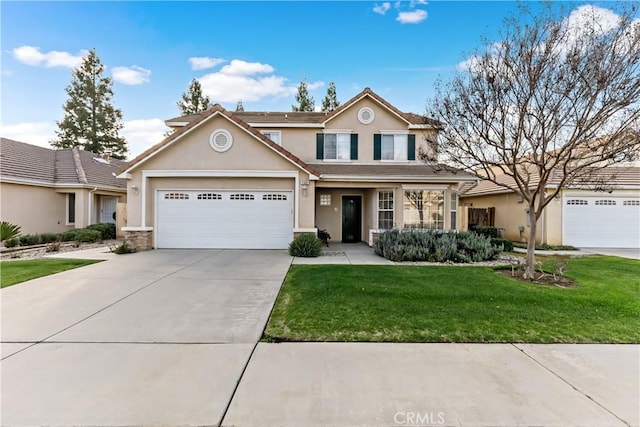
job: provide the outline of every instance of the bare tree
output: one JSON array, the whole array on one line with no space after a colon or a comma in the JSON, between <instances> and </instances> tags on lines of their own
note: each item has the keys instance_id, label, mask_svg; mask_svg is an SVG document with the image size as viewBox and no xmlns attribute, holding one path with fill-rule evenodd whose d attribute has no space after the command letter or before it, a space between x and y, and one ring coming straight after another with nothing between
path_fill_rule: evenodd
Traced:
<instances>
[{"instance_id":1,"label":"bare tree","mask_svg":"<svg viewBox=\"0 0 640 427\"><path fill-rule=\"evenodd\" d=\"M563 188L593 181L595 176L602 176L605 168L640 150L640 140L637 133L640 116L640 20L634 18L636 6L625 7L619 13L593 6L581 6L568 15L562 15L548 3L542 12L534 15L526 6L521 6L519 13L506 19L500 34L500 41L492 43L485 41L484 46L468 59L449 83L437 83L435 100L430 104L431 116L445 123L440 149L449 164L476 173L481 177L516 193L526 202L530 218L525 276L532 279L535 266L534 250L538 220L549 203ZM557 186L549 188L551 178Z\"/></svg>"}]
</instances>

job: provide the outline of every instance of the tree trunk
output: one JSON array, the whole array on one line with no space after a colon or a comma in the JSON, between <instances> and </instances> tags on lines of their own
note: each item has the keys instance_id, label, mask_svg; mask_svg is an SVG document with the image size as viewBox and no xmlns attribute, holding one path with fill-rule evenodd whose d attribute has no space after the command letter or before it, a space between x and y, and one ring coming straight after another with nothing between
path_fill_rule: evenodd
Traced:
<instances>
[{"instance_id":1,"label":"tree trunk","mask_svg":"<svg viewBox=\"0 0 640 427\"><path fill-rule=\"evenodd\" d=\"M528 241L527 245L527 249L525 269L523 277L525 279L533 279L535 271L535 246L536 242L537 222L535 216L535 210L533 206L529 206L529 222L530 224Z\"/></svg>"}]
</instances>

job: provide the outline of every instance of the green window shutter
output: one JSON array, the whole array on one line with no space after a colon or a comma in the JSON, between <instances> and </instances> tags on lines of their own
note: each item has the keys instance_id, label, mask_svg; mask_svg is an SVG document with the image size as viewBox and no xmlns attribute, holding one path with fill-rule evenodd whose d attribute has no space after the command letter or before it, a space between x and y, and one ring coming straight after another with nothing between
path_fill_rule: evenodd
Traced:
<instances>
[{"instance_id":1,"label":"green window shutter","mask_svg":"<svg viewBox=\"0 0 640 427\"><path fill-rule=\"evenodd\" d=\"M408 156L408 160L415 160L416 158L415 136L414 134L409 134L408 137L408 145L407 150Z\"/></svg>"},{"instance_id":2,"label":"green window shutter","mask_svg":"<svg viewBox=\"0 0 640 427\"><path fill-rule=\"evenodd\" d=\"M357 160L358 158L358 134L351 134L351 135L350 156L351 160Z\"/></svg>"},{"instance_id":3,"label":"green window shutter","mask_svg":"<svg viewBox=\"0 0 640 427\"><path fill-rule=\"evenodd\" d=\"M381 134L374 134L374 152L373 157L374 155L374 160L381 160Z\"/></svg>"},{"instance_id":4,"label":"green window shutter","mask_svg":"<svg viewBox=\"0 0 640 427\"><path fill-rule=\"evenodd\" d=\"M319 159L324 159L324 134L320 133L319 132L316 136L316 158Z\"/></svg>"}]
</instances>

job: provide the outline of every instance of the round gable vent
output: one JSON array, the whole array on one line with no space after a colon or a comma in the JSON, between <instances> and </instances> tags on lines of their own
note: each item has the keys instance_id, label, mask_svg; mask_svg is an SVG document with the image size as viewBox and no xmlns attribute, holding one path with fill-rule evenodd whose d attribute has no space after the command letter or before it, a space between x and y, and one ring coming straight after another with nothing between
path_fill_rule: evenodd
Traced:
<instances>
[{"instance_id":1,"label":"round gable vent","mask_svg":"<svg viewBox=\"0 0 640 427\"><path fill-rule=\"evenodd\" d=\"M368 124L372 123L375 117L374 111L370 108L366 107L362 107L358 112L358 120L363 124Z\"/></svg>"},{"instance_id":2,"label":"round gable vent","mask_svg":"<svg viewBox=\"0 0 640 427\"><path fill-rule=\"evenodd\" d=\"M224 152L228 150L231 146L233 142L232 135L227 131L223 129L218 129L213 132L210 137L210 145L212 149L218 152Z\"/></svg>"}]
</instances>

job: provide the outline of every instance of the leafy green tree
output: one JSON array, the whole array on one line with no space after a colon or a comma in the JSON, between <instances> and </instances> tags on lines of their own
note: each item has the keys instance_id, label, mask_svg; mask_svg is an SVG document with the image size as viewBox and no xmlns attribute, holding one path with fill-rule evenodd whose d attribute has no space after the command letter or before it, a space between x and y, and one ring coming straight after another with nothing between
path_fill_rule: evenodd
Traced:
<instances>
[{"instance_id":1,"label":"leafy green tree","mask_svg":"<svg viewBox=\"0 0 640 427\"><path fill-rule=\"evenodd\" d=\"M336 87L334 82L330 82L328 86L326 95L322 102L322 110L328 112L334 111L338 106L339 108L340 103L337 98Z\"/></svg>"},{"instance_id":2,"label":"leafy green tree","mask_svg":"<svg viewBox=\"0 0 640 427\"><path fill-rule=\"evenodd\" d=\"M299 105L292 105L292 111L297 112L297 111L304 112L311 112L315 110L315 102L314 98L309 95L308 90L308 85L305 78L300 84L298 88L298 92L295 97L296 101Z\"/></svg>"},{"instance_id":3,"label":"leafy green tree","mask_svg":"<svg viewBox=\"0 0 640 427\"><path fill-rule=\"evenodd\" d=\"M208 109L210 105L210 100L208 96L203 95L201 84L197 79L193 79L190 83L187 92L183 92L181 101L177 102L177 105L183 115L188 115L200 113Z\"/></svg>"},{"instance_id":4,"label":"leafy green tree","mask_svg":"<svg viewBox=\"0 0 640 427\"><path fill-rule=\"evenodd\" d=\"M65 89L69 97L63 106L64 114L62 121L57 122L56 138L51 141L51 145L57 148L81 147L85 150L100 154L106 154L114 158L125 159L128 150L126 139L118 134L123 127L121 110L115 108L112 103L113 92L111 79L103 76L104 66L93 48L82 60L81 65L72 71L72 81Z\"/></svg>"},{"instance_id":5,"label":"leafy green tree","mask_svg":"<svg viewBox=\"0 0 640 427\"><path fill-rule=\"evenodd\" d=\"M239 100L236 105L236 107L235 111L238 112L245 112L242 100Z\"/></svg>"}]
</instances>

